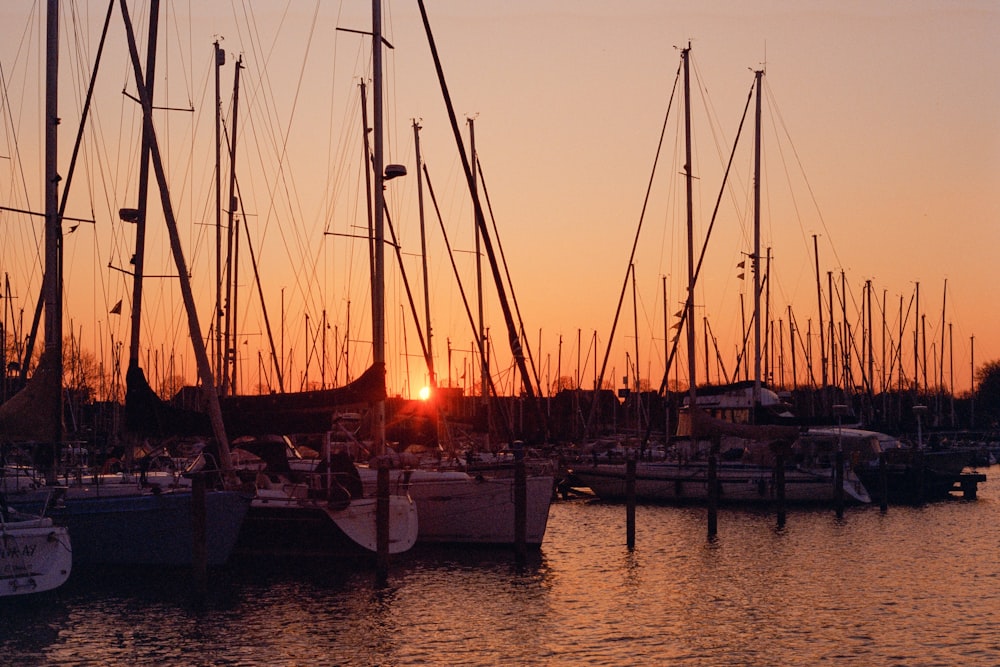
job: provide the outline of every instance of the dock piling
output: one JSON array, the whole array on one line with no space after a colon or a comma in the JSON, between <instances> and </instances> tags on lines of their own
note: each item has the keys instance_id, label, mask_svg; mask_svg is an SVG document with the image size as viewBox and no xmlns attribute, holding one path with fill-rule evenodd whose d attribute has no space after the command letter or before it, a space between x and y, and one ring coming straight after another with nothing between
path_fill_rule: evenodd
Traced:
<instances>
[{"instance_id":1,"label":"dock piling","mask_svg":"<svg viewBox=\"0 0 1000 667\"><path fill-rule=\"evenodd\" d=\"M835 455L834 494L836 516L839 519L843 518L845 501L844 496L844 452L839 448Z\"/></svg>"},{"instance_id":2,"label":"dock piling","mask_svg":"<svg viewBox=\"0 0 1000 667\"><path fill-rule=\"evenodd\" d=\"M707 534L709 540L713 540L717 536L718 528L717 516L719 491L717 466L718 446L717 438L713 443L711 452L709 456L707 476L708 490L708 519Z\"/></svg>"},{"instance_id":3,"label":"dock piling","mask_svg":"<svg viewBox=\"0 0 1000 667\"><path fill-rule=\"evenodd\" d=\"M888 504L888 488L887 467L886 463L885 452L880 452L878 465L879 481L880 507L880 511L883 513L887 512Z\"/></svg>"},{"instance_id":4,"label":"dock piling","mask_svg":"<svg viewBox=\"0 0 1000 667\"><path fill-rule=\"evenodd\" d=\"M515 465L514 470L514 497L515 509L514 516L515 524L514 528L515 532L515 555L518 563L523 564L526 559L527 486L526 473L526 464L524 458L524 442L515 440L513 447Z\"/></svg>"},{"instance_id":5,"label":"dock piling","mask_svg":"<svg viewBox=\"0 0 1000 667\"><path fill-rule=\"evenodd\" d=\"M630 454L627 459L626 466L626 521L627 547L630 551L635 548L636 512L636 475L637 463L634 454Z\"/></svg>"},{"instance_id":6,"label":"dock piling","mask_svg":"<svg viewBox=\"0 0 1000 667\"><path fill-rule=\"evenodd\" d=\"M196 595L203 596L207 587L207 518L206 495L206 482L204 474L194 474L192 478L191 519L192 527L192 568Z\"/></svg>"},{"instance_id":7,"label":"dock piling","mask_svg":"<svg viewBox=\"0 0 1000 667\"><path fill-rule=\"evenodd\" d=\"M786 521L786 498L785 475L785 451L784 446L779 446L775 448L775 478L777 509L777 525L779 529L784 528Z\"/></svg>"},{"instance_id":8,"label":"dock piling","mask_svg":"<svg viewBox=\"0 0 1000 667\"><path fill-rule=\"evenodd\" d=\"M378 585L383 585L387 582L389 565L389 529L390 509L389 486L389 470L385 461L380 461L377 470L376 523L376 577Z\"/></svg>"}]
</instances>

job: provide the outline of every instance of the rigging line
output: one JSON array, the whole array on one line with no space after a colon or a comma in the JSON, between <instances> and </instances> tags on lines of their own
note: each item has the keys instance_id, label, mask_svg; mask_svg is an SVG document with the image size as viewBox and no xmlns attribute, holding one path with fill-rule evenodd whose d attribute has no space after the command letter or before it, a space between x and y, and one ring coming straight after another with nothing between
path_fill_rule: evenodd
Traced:
<instances>
[{"instance_id":1,"label":"rigging line","mask_svg":"<svg viewBox=\"0 0 1000 667\"><path fill-rule=\"evenodd\" d=\"M523 340L522 345L526 351L533 375L535 383L541 393L541 383L530 346L524 336L524 324L515 290L513 284L500 235L494 214L481 163L477 150L474 157L483 189L484 196L492 224L507 284L510 290L512 300Z\"/></svg>"},{"instance_id":2,"label":"rigging line","mask_svg":"<svg viewBox=\"0 0 1000 667\"><path fill-rule=\"evenodd\" d=\"M10 124L9 128L11 131L9 136L7 137L8 145L13 144L13 149L12 162L17 165L16 173L20 174L21 186L23 193L25 202L30 204L30 197L22 161L20 157L21 152L17 133L14 129L13 124L14 118L10 104L10 96L7 81L3 72L2 64L0 64L0 84L2 84L3 96L3 101ZM33 239L34 243L32 245L36 250L36 258L40 261L40 252L41 244L36 228L32 225ZM22 99L27 98L22 95Z\"/></svg>"},{"instance_id":3,"label":"rigging line","mask_svg":"<svg viewBox=\"0 0 1000 667\"><path fill-rule=\"evenodd\" d=\"M789 194L799 227L803 242L807 249L812 249L811 236L808 234L803 226L803 216L799 204L798 198L795 194L795 190L792 186L792 180L787 159L781 142L776 142L778 153L788 188ZM775 136L778 136L778 124L776 121L777 107L772 90L768 84L765 90L768 100L768 109L772 127L775 132ZM836 251L834 255L836 259Z\"/></svg>"},{"instance_id":4,"label":"rigging line","mask_svg":"<svg viewBox=\"0 0 1000 667\"><path fill-rule=\"evenodd\" d=\"M718 211L739 142L753 97L754 85L751 85L744 110L723 179L705 238L698 261L692 273L692 279L696 285L703 264L708 242L715 224ZM691 308L684 306L667 362L663 378L657 394L663 395L668 385L671 366L679 344L681 331L687 326L693 326L687 319L687 315ZM649 423L643 439L643 445L647 444L652 430L652 422ZM693 299L693 294L689 292L687 299Z\"/></svg>"},{"instance_id":5,"label":"rigging line","mask_svg":"<svg viewBox=\"0 0 1000 667\"><path fill-rule=\"evenodd\" d=\"M193 71L193 54L189 53L189 62L185 64L183 56L183 50L179 47L183 44L182 37L179 31L180 21L176 19L176 12L174 19L166 22L173 28L178 46L177 52L178 56L181 60L180 69L183 77L189 105L189 107L193 107L192 101L193 79L188 76L189 72ZM171 78L170 72L171 60L167 59L166 66L165 79ZM175 3L168 2L166 8L168 15L175 7ZM190 19L193 13L189 11L187 14ZM193 34L189 25L188 35ZM191 47L191 40L187 42ZM167 88L167 95L169 95L169 88Z\"/></svg>"},{"instance_id":6,"label":"rigging line","mask_svg":"<svg viewBox=\"0 0 1000 667\"><path fill-rule=\"evenodd\" d=\"M516 329L497 262L496 254L488 231L480 199L477 194L475 173L466 154L465 145L445 78L441 61L429 22L424 0L417 0L428 45L431 52L440 89L444 100L457 150L460 156L466 183L472 198L476 224L481 233L481 238L488 257L492 276L503 315L510 349L518 365L526 398L538 419L540 427L547 431L546 416L536 398L527 368L519 335ZM514 432L509 432L510 438L515 436Z\"/></svg>"},{"instance_id":7,"label":"rigging line","mask_svg":"<svg viewBox=\"0 0 1000 667\"><path fill-rule=\"evenodd\" d=\"M600 372L598 378L598 387L602 386L610 357L615 333L629 282L629 274L636 255L640 235L649 201L668 125L668 121L675 97L683 66L679 64L676 73L663 122L644 199L627 265L629 268L623 281ZM592 403L586 426L585 432L589 432L593 425L596 414L598 403L595 399Z\"/></svg>"},{"instance_id":8,"label":"rigging line","mask_svg":"<svg viewBox=\"0 0 1000 667\"><path fill-rule=\"evenodd\" d=\"M791 147L792 152L799 167L805 181L807 189L821 223L822 227L828 238L832 239L830 232L817 201L815 193L805 173L802 163L783 118L776 104L773 100L773 96L769 84L764 87L769 99L769 105L777 115L781 127ZM838 264L842 264L837 254L836 249L831 243L831 249Z\"/></svg>"},{"instance_id":9,"label":"rigging line","mask_svg":"<svg viewBox=\"0 0 1000 667\"><path fill-rule=\"evenodd\" d=\"M76 165L96 82L100 62L114 6L113 0L110 1L105 19L98 51L90 80L66 177L63 186L61 200L58 204L56 215L57 224L63 218L67 204L70 188ZM41 290L36 305L26 354L30 356L36 337L42 310L45 302L44 290ZM61 295L63 290L64 270L58 277L59 284L58 289ZM64 241L60 241L60 254L65 252ZM27 368L22 368L22 379L26 376ZM77 43L81 41L78 36ZM74 20L73 25L77 26Z\"/></svg>"},{"instance_id":10,"label":"rigging line","mask_svg":"<svg viewBox=\"0 0 1000 667\"><path fill-rule=\"evenodd\" d=\"M404 264L400 246L389 213L388 206L384 205L383 209L385 214L386 225L391 237L391 246L394 248L404 288L410 305L411 311L424 359L428 359L429 355L423 330L420 323L420 319L410 287Z\"/></svg>"},{"instance_id":11,"label":"rigging line","mask_svg":"<svg viewBox=\"0 0 1000 667\"><path fill-rule=\"evenodd\" d=\"M803 338L802 331L795 316L793 311L789 307L789 326L793 328L796 338L799 342L799 353L802 357L796 356L791 357L793 362L797 359L801 358L806 364L806 375L808 378L811 386L815 385L815 380L814 375L815 371L811 357L807 355L807 340ZM793 382L799 379L793 375Z\"/></svg>"},{"instance_id":12,"label":"rigging line","mask_svg":"<svg viewBox=\"0 0 1000 667\"><path fill-rule=\"evenodd\" d=\"M476 341L479 354L484 355L485 351L481 337L477 335L478 329L459 272L438 203L428 170L426 161L423 161L423 171L429 195L438 220L449 259L451 263L457 286L461 296L473 337ZM496 395L496 389L493 385L492 377L487 376L491 391Z\"/></svg>"},{"instance_id":13,"label":"rigging line","mask_svg":"<svg viewBox=\"0 0 1000 667\"><path fill-rule=\"evenodd\" d=\"M267 308L259 273L258 263L251 238L249 228L246 224L246 214L240 189L239 179L237 179L236 186L238 199L244 222L246 242L249 251L254 273L254 280L260 301L272 359L277 372L279 391L284 394L284 387L283 372L278 357Z\"/></svg>"},{"instance_id":14,"label":"rigging line","mask_svg":"<svg viewBox=\"0 0 1000 667\"><path fill-rule=\"evenodd\" d=\"M334 111L335 107L334 103L336 98L334 92L337 88L336 78L335 74L338 70L338 52L337 45L339 41L335 32L331 50L332 60L329 66L329 71L333 73L329 90L327 129L327 150L325 182L329 184L335 182L337 171L333 169L333 156L341 153L334 150L334 131L336 115ZM322 199L322 213L324 221L323 232L329 232L330 222L333 216L332 209L333 194L330 187L323 188ZM334 25L339 25L344 3L340 3ZM347 103L351 102L351 96L348 96ZM329 269L324 261L324 269ZM347 130L345 122L343 132Z\"/></svg>"},{"instance_id":15,"label":"rigging line","mask_svg":"<svg viewBox=\"0 0 1000 667\"><path fill-rule=\"evenodd\" d=\"M292 126L303 84L307 56L310 51L318 22L317 18L321 2L317 1L314 5L312 20L305 44L305 52L296 82L295 91L291 101L291 109L286 128L280 136L270 132L270 138L277 157L277 171L269 196L270 207L264 217L265 232L272 222L275 209L275 194L279 189L283 191L290 207L299 199L289 172L291 168L287 163L288 144ZM259 60L264 65L260 69L262 90L270 90L269 63L276 47L276 37L265 55L262 51ZM249 41L256 48L262 41L252 16L252 9L248 11L249 2L243 1L243 11L247 26L256 38ZM277 124L277 111L273 99L265 96L265 114L273 124ZM300 256L309 245L304 238L296 234L297 249ZM277 35L284 24L292 5L290 0L287 4L278 25ZM281 235L289 260L294 262L287 237L282 233ZM304 292L301 281L297 280L299 290ZM302 218L301 205L299 210L295 217Z\"/></svg>"},{"instance_id":16,"label":"rigging line","mask_svg":"<svg viewBox=\"0 0 1000 667\"><path fill-rule=\"evenodd\" d=\"M752 100L754 86L751 85L743 115L734 141L732 150L723 179L723 183L717 197L710 221L694 272L694 279L696 284L703 264L710 238L716 222L719 208L737 148ZM665 389L667 376L665 371L664 380L661 384L660 393ZM679 338L675 340L675 348L677 342ZM672 350L671 359L674 355ZM684 313L689 309L685 308ZM693 298L690 294L688 298Z\"/></svg>"},{"instance_id":17,"label":"rigging line","mask_svg":"<svg viewBox=\"0 0 1000 667\"><path fill-rule=\"evenodd\" d=\"M704 84L696 58L691 57L694 73L694 78L705 109L709 127L720 165L725 157L720 139L721 125L718 119L718 114L708 95L708 86ZM735 178L748 199L750 198L752 188L747 187L739 178L738 173ZM736 211L740 210L734 189L729 190L733 205ZM742 227L746 219L740 219ZM746 230L744 226L743 234L746 235Z\"/></svg>"}]
</instances>

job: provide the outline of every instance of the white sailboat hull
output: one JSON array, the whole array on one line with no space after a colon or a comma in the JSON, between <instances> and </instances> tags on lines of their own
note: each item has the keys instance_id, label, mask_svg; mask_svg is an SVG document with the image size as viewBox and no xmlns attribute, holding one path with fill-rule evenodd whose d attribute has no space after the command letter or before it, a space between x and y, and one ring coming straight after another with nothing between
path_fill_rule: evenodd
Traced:
<instances>
[{"instance_id":1,"label":"white sailboat hull","mask_svg":"<svg viewBox=\"0 0 1000 667\"><path fill-rule=\"evenodd\" d=\"M72 564L72 551L68 531L65 527L55 526L48 517L0 524L0 597L13 597L52 590L64 584L70 575Z\"/></svg>"},{"instance_id":2,"label":"white sailboat hull","mask_svg":"<svg viewBox=\"0 0 1000 667\"><path fill-rule=\"evenodd\" d=\"M251 553L276 554L288 553L307 554L337 558L363 557L377 552L376 497L365 497L342 503L331 503L321 499L307 498L284 489L258 489L257 495L252 502L236 550ZM414 547L418 534L418 514L416 504L406 496L390 495L389 500L389 554L400 554Z\"/></svg>"},{"instance_id":3,"label":"white sailboat hull","mask_svg":"<svg viewBox=\"0 0 1000 667\"><path fill-rule=\"evenodd\" d=\"M418 541L425 543L455 543L493 545L515 544L515 521L514 478L475 476L460 471L408 470L392 469L390 473L390 488L393 493L407 492L415 502L419 519ZM529 475L526 479L527 498L525 544L538 547L543 541L553 494L554 478L550 475ZM377 470L359 468L367 493L374 492Z\"/></svg>"}]
</instances>

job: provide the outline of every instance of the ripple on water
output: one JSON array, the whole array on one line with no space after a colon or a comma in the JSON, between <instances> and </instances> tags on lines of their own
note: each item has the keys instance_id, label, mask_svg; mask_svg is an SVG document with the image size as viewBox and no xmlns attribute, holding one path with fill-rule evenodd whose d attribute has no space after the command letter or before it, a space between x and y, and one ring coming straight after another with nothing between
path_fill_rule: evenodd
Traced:
<instances>
[{"instance_id":1,"label":"ripple on water","mask_svg":"<svg viewBox=\"0 0 1000 667\"><path fill-rule=\"evenodd\" d=\"M371 568L295 560L265 567L239 562L215 573L204 604L193 603L186 572L75 572L68 586L39 598L0 603L0 651L4 664L35 665L539 665L671 664L675 665L820 664L953 665L994 664L1000 651L1000 575L994 558L1000 542L996 481L981 485L979 501L940 503L919 508L852 508L838 521L831 511L793 510L782 530L767 511L721 510L718 537L709 542L702 508L638 507L635 550L625 549L625 507L584 501L556 502L543 549L519 567L508 550L423 549L394 558L388 587L376 590Z\"/></svg>"}]
</instances>

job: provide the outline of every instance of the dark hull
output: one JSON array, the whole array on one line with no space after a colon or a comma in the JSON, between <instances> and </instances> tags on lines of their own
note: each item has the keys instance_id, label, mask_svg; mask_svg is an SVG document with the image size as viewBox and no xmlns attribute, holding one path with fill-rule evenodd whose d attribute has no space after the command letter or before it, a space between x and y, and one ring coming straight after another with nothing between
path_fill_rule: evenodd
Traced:
<instances>
[{"instance_id":1,"label":"dark hull","mask_svg":"<svg viewBox=\"0 0 1000 667\"><path fill-rule=\"evenodd\" d=\"M46 513L57 523L68 527L72 541L74 565L133 565L188 566L193 565L192 494L188 489L157 493L148 493L102 497L68 498L63 502L47 508ZM206 556L208 566L222 565L228 560L235 546L241 526L250 504L250 497L236 492L212 490L205 493L206 527ZM44 509L44 500L20 499L8 503L21 511L39 513Z\"/></svg>"},{"instance_id":2,"label":"dark hull","mask_svg":"<svg viewBox=\"0 0 1000 667\"><path fill-rule=\"evenodd\" d=\"M341 530L326 512L318 506L292 507L285 505L271 507L254 504L249 511L240 533L235 552L241 556L271 557L292 556L351 558L371 558L373 553L358 544Z\"/></svg>"},{"instance_id":3,"label":"dark hull","mask_svg":"<svg viewBox=\"0 0 1000 667\"><path fill-rule=\"evenodd\" d=\"M922 459L918 458L905 462L895 462L886 464L885 483L886 502L894 504L919 504L924 502L948 499L952 496L952 492L961 481L964 466L960 461L956 463L954 457L935 457L931 453ZM857 473L870 492L874 501L882 499L883 483L877 463L873 462L865 466L858 466Z\"/></svg>"},{"instance_id":4,"label":"dark hull","mask_svg":"<svg viewBox=\"0 0 1000 667\"><path fill-rule=\"evenodd\" d=\"M371 559L375 557L379 543L377 521L379 502L376 498L359 498L349 501L335 501L278 494L272 495L265 491L265 497L258 496L251 506L239 537L237 552L242 555L272 557L315 557L327 559ZM410 549L416 543L418 526L416 505L408 497L391 495L388 499L388 553L393 554L402 553Z\"/></svg>"}]
</instances>

